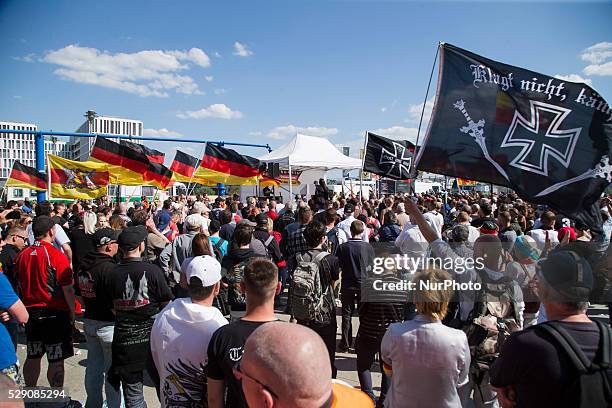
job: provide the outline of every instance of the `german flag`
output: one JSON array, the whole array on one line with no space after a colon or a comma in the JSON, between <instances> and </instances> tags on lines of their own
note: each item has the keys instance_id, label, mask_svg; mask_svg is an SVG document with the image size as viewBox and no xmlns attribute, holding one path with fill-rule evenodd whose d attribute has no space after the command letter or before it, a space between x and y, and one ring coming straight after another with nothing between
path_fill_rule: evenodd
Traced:
<instances>
[{"instance_id":1,"label":"german flag","mask_svg":"<svg viewBox=\"0 0 612 408\"><path fill-rule=\"evenodd\" d=\"M135 143L125 140L121 140L120 144L126 146L131 149L135 151L139 152L148 158L151 162L158 163L164 165L165 154L157 150L149 148L143 145Z\"/></svg>"},{"instance_id":2,"label":"german flag","mask_svg":"<svg viewBox=\"0 0 612 408\"><path fill-rule=\"evenodd\" d=\"M241 155L233 150L224 148L213 144L207 143L204 155L199 168L195 171L195 176L200 179L207 180L213 183L220 183L234 185L251 185L256 184L261 175L265 170L265 165L259 160L249 156Z\"/></svg>"},{"instance_id":3,"label":"german flag","mask_svg":"<svg viewBox=\"0 0 612 408\"><path fill-rule=\"evenodd\" d=\"M141 185L146 184L145 179L145 175L149 169L150 160L144 154L125 145L119 144L102 137L98 136L94 145L90 156L90 160L101 162L110 165L109 170L111 175L110 182L114 184L131 185Z\"/></svg>"},{"instance_id":4,"label":"german flag","mask_svg":"<svg viewBox=\"0 0 612 408\"><path fill-rule=\"evenodd\" d=\"M91 161L80 162L66 159L52 155L48 155L49 187L50 198L87 199L92 199L101 197L107 194L107 187L109 183L109 173L107 164Z\"/></svg>"},{"instance_id":5,"label":"german flag","mask_svg":"<svg viewBox=\"0 0 612 408\"><path fill-rule=\"evenodd\" d=\"M263 175L260 181L260 187L265 187L270 186L279 187L281 183L281 181L272 177L265 175Z\"/></svg>"},{"instance_id":6,"label":"german flag","mask_svg":"<svg viewBox=\"0 0 612 408\"><path fill-rule=\"evenodd\" d=\"M34 168L26 166L15 159L10 175L5 184L6 187L15 187L26 188L34 190L47 190L47 183L46 176L40 173Z\"/></svg>"},{"instance_id":7,"label":"german flag","mask_svg":"<svg viewBox=\"0 0 612 408\"><path fill-rule=\"evenodd\" d=\"M173 161L170 168L174 173L174 178L176 181L187 182L193 181L192 178L195 172L198 167L200 162L197 158L187 154L181 151L177 150Z\"/></svg>"},{"instance_id":8,"label":"german flag","mask_svg":"<svg viewBox=\"0 0 612 408\"><path fill-rule=\"evenodd\" d=\"M151 185L164 190L168 187L172 180L173 176L173 172L161 163L151 162L148 169L145 173L144 179L146 184Z\"/></svg>"}]
</instances>

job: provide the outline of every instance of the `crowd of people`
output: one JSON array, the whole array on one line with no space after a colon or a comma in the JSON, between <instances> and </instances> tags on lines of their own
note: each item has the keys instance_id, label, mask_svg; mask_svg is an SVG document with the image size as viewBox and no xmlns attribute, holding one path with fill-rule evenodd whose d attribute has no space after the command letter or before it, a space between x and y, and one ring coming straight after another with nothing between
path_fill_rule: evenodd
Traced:
<instances>
[{"instance_id":1,"label":"crowd of people","mask_svg":"<svg viewBox=\"0 0 612 408\"><path fill-rule=\"evenodd\" d=\"M612 350L609 327L587 316L589 303L612 304L608 268L611 264L612 200L601 198L602 226L590 227L543 206L526 203L513 193L485 195L477 192L403 194L363 197L330 194L323 181L310 199L298 197L284 204L272 198L178 196L159 201L146 199L116 203L107 198L94 202L7 202L0 211L2 234L0 288L0 388L40 386L41 359L46 355L48 385L62 388L67 372L63 362L74 355L74 342L85 340L88 349L84 382L87 408L145 407L144 384L153 382L161 407L467 407L612 407ZM359 389L337 379L337 353L357 356L349 369L357 372ZM27 357L18 362L17 342L26 341ZM400 256L411 260L414 269L390 261ZM374 364L382 379L378 388L371 381ZM469 289L453 290L447 283L470 284ZM78 407L82 403L67 399L57 406ZM410 290L401 284L407 281L414 285ZM375 268L381 258L382 272Z\"/></svg>"}]
</instances>

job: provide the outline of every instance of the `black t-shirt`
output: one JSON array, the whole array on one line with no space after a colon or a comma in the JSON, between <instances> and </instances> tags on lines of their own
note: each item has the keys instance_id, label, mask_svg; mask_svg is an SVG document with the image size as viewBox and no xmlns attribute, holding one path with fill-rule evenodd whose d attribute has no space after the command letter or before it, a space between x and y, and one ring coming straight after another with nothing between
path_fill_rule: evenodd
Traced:
<instances>
[{"instance_id":1,"label":"black t-shirt","mask_svg":"<svg viewBox=\"0 0 612 408\"><path fill-rule=\"evenodd\" d=\"M374 260L374 252L372 246L368 243L364 242L360 239L350 239L349 241L340 245L336 254L338 258L340 267L342 270L342 275L341 288L359 290L361 287L362 277L367 276L368 268L372 267Z\"/></svg>"},{"instance_id":2,"label":"black t-shirt","mask_svg":"<svg viewBox=\"0 0 612 408\"><path fill-rule=\"evenodd\" d=\"M249 408L242 392L241 383L234 377L232 368L241 360L245 343L247 339L253 331L266 322L262 322L246 321L241 319L237 321L219 328L213 335L208 345L207 353L208 355L208 364L206 368L206 373L207 377L215 380L224 380L228 389L225 407L232 408Z\"/></svg>"},{"instance_id":3,"label":"black t-shirt","mask_svg":"<svg viewBox=\"0 0 612 408\"><path fill-rule=\"evenodd\" d=\"M471 225L476 228L480 228L483 224L484 222L489 221L496 223L496 220L493 218L489 217L485 217L483 218L477 218L471 221Z\"/></svg>"},{"instance_id":4,"label":"black t-shirt","mask_svg":"<svg viewBox=\"0 0 612 408\"><path fill-rule=\"evenodd\" d=\"M124 367L130 371L137 371L144 368L148 353L150 335L155 316L161 309L161 304L172 300L172 293L166 282L163 271L157 266L144 261L140 258L126 258L114 268L112 276L108 281L108 286L116 315L116 320L113 341L113 366L117 368Z\"/></svg>"},{"instance_id":5,"label":"black t-shirt","mask_svg":"<svg viewBox=\"0 0 612 408\"><path fill-rule=\"evenodd\" d=\"M69 236L70 238L70 245L73 253L72 256L72 261L75 272L79 267L81 262L86 255L91 251L95 251L95 246L91 235L87 235L82 227L81 228L77 227L70 230Z\"/></svg>"},{"instance_id":6,"label":"black t-shirt","mask_svg":"<svg viewBox=\"0 0 612 408\"><path fill-rule=\"evenodd\" d=\"M514 333L503 345L499 356L490 369L491 385L496 387L515 386L518 407L536 407L541 408L561 406L563 392L577 376L576 372L563 349L555 343L548 334L534 328ZM562 326L574 339L588 358L593 360L598 348L600 334L597 325L592 322L587 323L579 322L560 322Z\"/></svg>"},{"instance_id":7,"label":"black t-shirt","mask_svg":"<svg viewBox=\"0 0 612 408\"><path fill-rule=\"evenodd\" d=\"M0 256L0 261L1 269L11 284L13 288L17 291L17 277L15 273L15 259L20 251L17 247L11 244L7 244L1 249Z\"/></svg>"},{"instance_id":8,"label":"black t-shirt","mask_svg":"<svg viewBox=\"0 0 612 408\"><path fill-rule=\"evenodd\" d=\"M85 308L84 317L88 319L110 322L114 321L116 316L112 313L113 305L111 295L108 290L108 286L107 282L110 280L116 265L112 257L95 251L90 251L82 260L78 272L78 276L76 288L83 299Z\"/></svg>"}]
</instances>

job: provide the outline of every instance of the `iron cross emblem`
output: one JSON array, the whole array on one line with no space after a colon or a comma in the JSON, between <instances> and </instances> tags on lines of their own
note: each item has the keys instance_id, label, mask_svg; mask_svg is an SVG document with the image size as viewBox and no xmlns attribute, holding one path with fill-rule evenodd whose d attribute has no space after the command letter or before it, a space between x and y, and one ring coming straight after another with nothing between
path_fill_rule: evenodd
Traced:
<instances>
[{"instance_id":1,"label":"iron cross emblem","mask_svg":"<svg viewBox=\"0 0 612 408\"><path fill-rule=\"evenodd\" d=\"M409 169L411 165L412 157L407 155L408 153L406 147L401 144L396 142L392 142L394 150L395 151L391 152L385 148L381 148L381 155L379 161L379 165L390 165L389 169L386 171L386 175L391 175L396 177L399 179L409 177Z\"/></svg>"},{"instance_id":2,"label":"iron cross emblem","mask_svg":"<svg viewBox=\"0 0 612 408\"><path fill-rule=\"evenodd\" d=\"M511 124L504 138L500 147L520 147L521 151L509 164L514 167L527 171L545 176L549 175L549 158L554 158L566 168L569 166L582 128L566 129L560 129L565 118L570 114L572 110L537 101L530 101L530 118L526 119L516 110Z\"/></svg>"}]
</instances>

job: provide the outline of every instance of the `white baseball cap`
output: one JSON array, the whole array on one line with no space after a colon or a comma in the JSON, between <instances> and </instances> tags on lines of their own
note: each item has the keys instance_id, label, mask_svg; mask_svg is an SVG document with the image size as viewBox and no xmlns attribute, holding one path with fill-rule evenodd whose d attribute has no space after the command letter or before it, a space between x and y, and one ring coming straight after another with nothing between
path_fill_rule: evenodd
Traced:
<instances>
[{"instance_id":1,"label":"white baseball cap","mask_svg":"<svg viewBox=\"0 0 612 408\"><path fill-rule=\"evenodd\" d=\"M199 278L202 282L202 286L207 287L213 285L221 280L221 265L214 257L207 255L197 256L192 259L183 267L188 283L192 276Z\"/></svg>"},{"instance_id":2,"label":"white baseball cap","mask_svg":"<svg viewBox=\"0 0 612 408\"><path fill-rule=\"evenodd\" d=\"M185 218L186 228L189 230L198 230L202 228L203 224L203 220L201 215L199 214L191 214Z\"/></svg>"}]
</instances>

